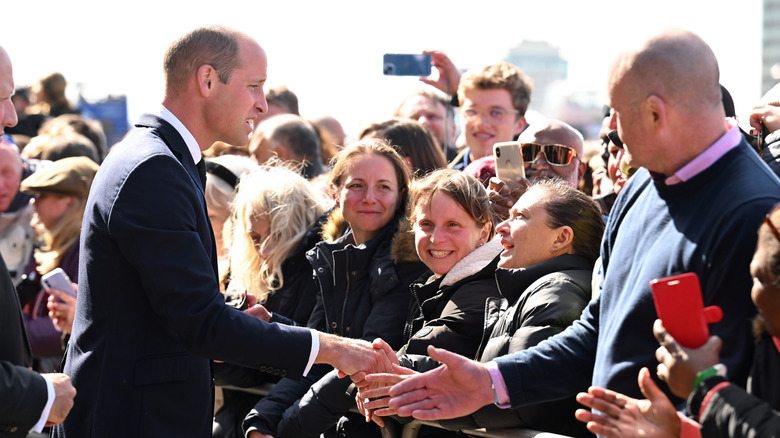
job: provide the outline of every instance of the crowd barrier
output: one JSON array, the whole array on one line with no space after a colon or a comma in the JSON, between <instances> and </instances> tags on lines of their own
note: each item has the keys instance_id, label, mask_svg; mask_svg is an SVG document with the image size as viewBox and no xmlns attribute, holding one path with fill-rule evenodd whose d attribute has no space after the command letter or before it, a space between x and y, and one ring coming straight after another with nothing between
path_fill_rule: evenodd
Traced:
<instances>
[{"instance_id":1,"label":"crowd barrier","mask_svg":"<svg viewBox=\"0 0 780 438\"><path fill-rule=\"evenodd\" d=\"M570 438L566 436L547 432L543 432L531 429L519 428L507 428L488 431L484 429L462 430L462 432L475 437L500 438ZM417 420L413 420L412 422L405 424L401 433L401 438L417 438L419 432L422 426L441 427L435 422ZM273 388L274 384L266 384L258 388L244 388L226 385L221 387L226 389L242 391L260 395L265 395Z\"/></svg>"}]
</instances>

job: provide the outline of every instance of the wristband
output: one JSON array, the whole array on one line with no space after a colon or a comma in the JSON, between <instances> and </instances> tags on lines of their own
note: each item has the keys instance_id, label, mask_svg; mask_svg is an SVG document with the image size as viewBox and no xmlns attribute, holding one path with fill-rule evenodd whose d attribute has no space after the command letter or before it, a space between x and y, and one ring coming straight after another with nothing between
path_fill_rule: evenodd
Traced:
<instances>
[{"instance_id":1,"label":"wristband","mask_svg":"<svg viewBox=\"0 0 780 438\"><path fill-rule=\"evenodd\" d=\"M715 366L708 368L697 373L691 392L694 392L698 388L701 383L710 378L718 375L725 378L726 370L725 365L721 364L716 364Z\"/></svg>"}]
</instances>

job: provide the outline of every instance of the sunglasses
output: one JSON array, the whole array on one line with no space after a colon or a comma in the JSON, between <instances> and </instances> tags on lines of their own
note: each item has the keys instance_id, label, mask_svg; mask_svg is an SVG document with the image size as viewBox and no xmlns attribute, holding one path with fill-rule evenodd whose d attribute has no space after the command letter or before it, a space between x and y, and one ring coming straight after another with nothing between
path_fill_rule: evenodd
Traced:
<instances>
[{"instance_id":1,"label":"sunglasses","mask_svg":"<svg viewBox=\"0 0 780 438\"><path fill-rule=\"evenodd\" d=\"M770 218L771 216L780 206L776 206L773 210L768 213L764 219L764 222L777 239L780 241L780 232L774 225L771 221Z\"/></svg>"},{"instance_id":2,"label":"sunglasses","mask_svg":"<svg viewBox=\"0 0 780 438\"><path fill-rule=\"evenodd\" d=\"M540 152L544 153L545 158L550 165L557 166L568 166L574 158L579 158L577 152L568 146L553 144L521 143L521 150L522 156L525 166L529 165L533 162Z\"/></svg>"}]
</instances>

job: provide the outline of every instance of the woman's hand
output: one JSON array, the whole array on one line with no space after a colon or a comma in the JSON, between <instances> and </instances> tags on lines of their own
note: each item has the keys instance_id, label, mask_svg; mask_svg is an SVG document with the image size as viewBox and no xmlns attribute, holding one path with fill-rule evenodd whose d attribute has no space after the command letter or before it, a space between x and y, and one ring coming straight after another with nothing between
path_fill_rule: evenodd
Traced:
<instances>
[{"instance_id":1,"label":"woman's hand","mask_svg":"<svg viewBox=\"0 0 780 438\"><path fill-rule=\"evenodd\" d=\"M380 426L384 427L384 421L381 416L395 415L396 411L388 407L388 397L390 388L395 384L412 375L417 374L416 371L393 364L394 373L378 373L366 375L364 381L368 384L360 388L356 397L356 402L358 409L365 417L367 422L372 420Z\"/></svg>"},{"instance_id":2,"label":"woman's hand","mask_svg":"<svg viewBox=\"0 0 780 438\"><path fill-rule=\"evenodd\" d=\"M71 334L75 311L77 298L55 289L46 289L50 295L47 302L48 315L58 330L67 334ZM74 290L77 290L77 285L74 283Z\"/></svg>"},{"instance_id":3,"label":"woman's hand","mask_svg":"<svg viewBox=\"0 0 780 438\"><path fill-rule=\"evenodd\" d=\"M266 322L270 322L271 316L272 318L272 313L267 310L263 305L259 304L255 304L254 306L250 307L243 311L243 312L256 317Z\"/></svg>"}]
</instances>

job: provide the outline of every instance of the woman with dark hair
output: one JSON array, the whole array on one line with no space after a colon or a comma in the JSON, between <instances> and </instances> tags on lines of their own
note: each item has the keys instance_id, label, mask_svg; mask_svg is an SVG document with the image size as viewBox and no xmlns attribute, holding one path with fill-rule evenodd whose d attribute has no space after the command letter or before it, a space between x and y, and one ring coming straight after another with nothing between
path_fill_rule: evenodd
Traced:
<instances>
[{"instance_id":1,"label":"woman with dark hair","mask_svg":"<svg viewBox=\"0 0 780 438\"><path fill-rule=\"evenodd\" d=\"M445 168L447 164L445 156L431 130L413 119L392 118L383 122L374 123L364 128L358 138L375 138L384 139L394 146L406 161L415 176L422 176L437 169Z\"/></svg>"},{"instance_id":2,"label":"woman with dark hair","mask_svg":"<svg viewBox=\"0 0 780 438\"><path fill-rule=\"evenodd\" d=\"M590 299L592 269L599 252L599 247L604 225L600 208L587 196L563 182L551 180L533 184L511 209L509 219L499 224L496 229L503 247L495 274L495 280L503 299L494 301L485 306L484 321L488 329L477 357L484 363L499 356L529 348L560 332L577 320ZM484 428L495 429L518 426L576 436L589 434L573 417L578 403L572 398L528 406L513 410L499 408L493 405L487 406L468 416L440 422L443 427L452 430ZM393 384L405 376L378 374L367 377L367 381L384 384ZM365 399L386 395L387 387L364 392L361 397ZM364 404L364 409L382 409L387 402L381 399ZM433 368L433 359L417 359L432 362L423 371ZM378 415L395 414L388 410L381 410Z\"/></svg>"}]
</instances>

